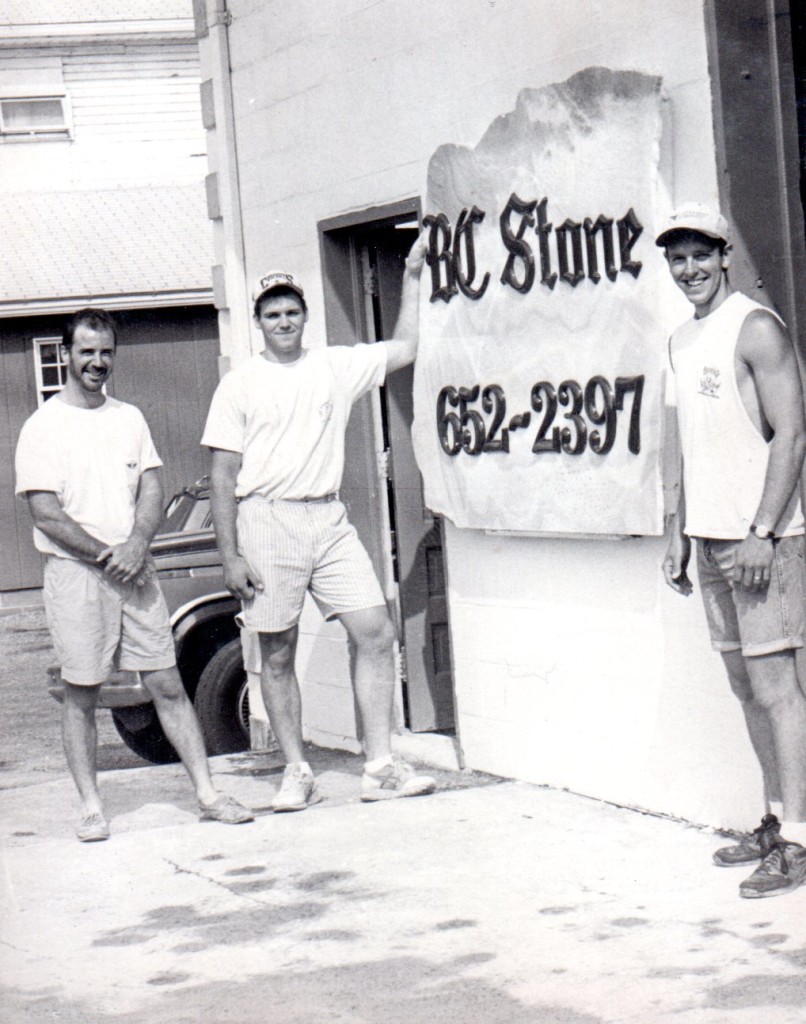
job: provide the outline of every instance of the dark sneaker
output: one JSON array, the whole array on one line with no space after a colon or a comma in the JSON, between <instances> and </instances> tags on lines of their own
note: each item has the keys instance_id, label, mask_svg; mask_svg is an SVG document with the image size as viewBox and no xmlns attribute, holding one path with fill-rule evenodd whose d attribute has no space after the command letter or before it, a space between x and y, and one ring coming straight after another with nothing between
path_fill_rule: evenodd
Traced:
<instances>
[{"instance_id":1,"label":"dark sneaker","mask_svg":"<svg viewBox=\"0 0 806 1024\"><path fill-rule=\"evenodd\" d=\"M108 823L101 813L93 813L84 817L80 822L76 828L76 835L80 842L94 842L107 840L110 836L110 831Z\"/></svg>"},{"instance_id":2,"label":"dark sneaker","mask_svg":"<svg viewBox=\"0 0 806 1024\"><path fill-rule=\"evenodd\" d=\"M200 821L215 821L228 824L239 824L254 821L253 813L230 796L222 795L211 805L199 804L199 815Z\"/></svg>"},{"instance_id":3,"label":"dark sneaker","mask_svg":"<svg viewBox=\"0 0 806 1024\"><path fill-rule=\"evenodd\" d=\"M759 866L739 887L739 895L746 898L761 898L783 894L795 889L806 881L806 848L798 844L779 839L771 847Z\"/></svg>"},{"instance_id":4,"label":"dark sneaker","mask_svg":"<svg viewBox=\"0 0 806 1024\"><path fill-rule=\"evenodd\" d=\"M431 776L417 775L413 767L394 756L391 763L371 773L365 769L362 776L361 793L361 801L378 801L428 794L436 788L436 782Z\"/></svg>"},{"instance_id":5,"label":"dark sneaker","mask_svg":"<svg viewBox=\"0 0 806 1024\"><path fill-rule=\"evenodd\" d=\"M769 851L770 847L780 837L780 824L776 816L772 814L766 814L762 819L760 826L743 838L736 844L719 849L713 853L713 860L716 865L727 867L741 865L762 859Z\"/></svg>"},{"instance_id":6,"label":"dark sneaker","mask_svg":"<svg viewBox=\"0 0 806 1024\"><path fill-rule=\"evenodd\" d=\"M300 769L293 765L288 765L285 769L281 785L271 804L272 810L276 812L287 812L304 810L307 806L320 802L322 798L317 789L313 775Z\"/></svg>"}]
</instances>

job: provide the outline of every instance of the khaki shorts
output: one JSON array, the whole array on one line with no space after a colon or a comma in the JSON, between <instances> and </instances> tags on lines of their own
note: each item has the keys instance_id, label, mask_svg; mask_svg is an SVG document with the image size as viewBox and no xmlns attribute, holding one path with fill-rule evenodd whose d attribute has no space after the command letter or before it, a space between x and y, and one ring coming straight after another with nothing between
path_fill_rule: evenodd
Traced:
<instances>
[{"instance_id":1,"label":"khaki shorts","mask_svg":"<svg viewBox=\"0 0 806 1024\"><path fill-rule=\"evenodd\" d=\"M113 581L100 569L79 561L60 557L49 557L45 565L43 594L47 621L64 680L74 685L89 686L103 682L114 668L133 671L152 671L170 668L177 664L168 611L161 590L154 579L149 579L143 587Z\"/></svg>"},{"instance_id":2,"label":"khaki shorts","mask_svg":"<svg viewBox=\"0 0 806 1024\"><path fill-rule=\"evenodd\" d=\"M238 503L237 533L240 553L263 580L264 590L245 603L239 620L245 628L258 632L280 632L296 624L301 616L306 590L310 592L325 617L331 619L345 613L385 605L385 600L368 554L348 520L344 506L339 500L287 501L252 497Z\"/></svg>"},{"instance_id":3,"label":"khaki shorts","mask_svg":"<svg viewBox=\"0 0 806 1024\"><path fill-rule=\"evenodd\" d=\"M804 619L804 536L798 535L781 538L775 542L770 584L762 592L750 591L734 585L732 577L739 541L729 540L697 539L697 566L699 582L713 648L723 653L739 651L746 657L760 656L803 647Z\"/></svg>"}]
</instances>

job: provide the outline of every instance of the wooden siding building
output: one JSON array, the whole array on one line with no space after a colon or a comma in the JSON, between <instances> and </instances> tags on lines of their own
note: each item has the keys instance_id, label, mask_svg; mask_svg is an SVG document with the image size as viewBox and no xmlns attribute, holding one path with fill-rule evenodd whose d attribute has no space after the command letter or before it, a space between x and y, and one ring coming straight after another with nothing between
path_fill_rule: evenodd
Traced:
<instances>
[{"instance_id":1,"label":"wooden siding building","mask_svg":"<svg viewBox=\"0 0 806 1024\"><path fill-rule=\"evenodd\" d=\"M13 601L42 582L40 560L32 545L30 521L25 504L13 497L13 459L17 436L24 420L59 387L64 375L57 346L65 314L93 304L113 311L119 323L119 354L109 392L143 409L165 465L167 494L204 474L207 462L198 443L209 400L218 378L218 332L211 285L212 242L205 201L206 148L199 100L199 64L190 0L43 0L35 5L20 0L4 2L0 27L0 216L5 230L0 260L0 570L0 600Z\"/></svg>"}]
</instances>

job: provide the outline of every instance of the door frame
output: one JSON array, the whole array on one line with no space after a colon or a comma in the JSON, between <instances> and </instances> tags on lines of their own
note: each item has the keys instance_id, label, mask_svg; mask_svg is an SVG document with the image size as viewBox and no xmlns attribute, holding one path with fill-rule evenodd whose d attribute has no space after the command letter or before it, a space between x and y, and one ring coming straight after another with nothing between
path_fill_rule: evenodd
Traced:
<instances>
[{"instance_id":1,"label":"door frame","mask_svg":"<svg viewBox=\"0 0 806 1024\"><path fill-rule=\"evenodd\" d=\"M373 339L376 335L371 296L363 281L361 234L392 229L397 225L415 228L421 224L422 207L418 197L357 211L318 221L327 338L352 344L365 338ZM417 638L416 626L414 637L408 637L407 622L403 620L404 600L393 567L392 538L395 510L390 501L387 485L394 457L394 438L389 436L389 452L384 451L383 415L380 395L375 391L370 398L371 414L357 404L353 416L361 417L370 437L364 447L369 449L377 464L376 484L370 500L378 506L378 511L360 510L365 532L374 536L362 538L369 548L402 644ZM447 722L444 706L440 721L445 725L437 725L436 695L416 681L422 669L418 666L403 701L403 682L407 673L405 662L399 658L396 669L400 710L407 725L416 732L453 727L453 709L449 710L451 721ZM367 467L367 452L362 452L359 458ZM451 680L450 691L453 698L453 684Z\"/></svg>"}]
</instances>

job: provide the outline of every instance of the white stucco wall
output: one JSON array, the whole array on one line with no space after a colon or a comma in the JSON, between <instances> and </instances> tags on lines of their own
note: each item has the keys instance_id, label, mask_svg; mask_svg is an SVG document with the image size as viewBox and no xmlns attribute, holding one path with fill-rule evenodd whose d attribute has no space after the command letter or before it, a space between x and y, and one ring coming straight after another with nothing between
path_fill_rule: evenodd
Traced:
<instances>
[{"instance_id":1,"label":"white stucco wall","mask_svg":"<svg viewBox=\"0 0 806 1024\"><path fill-rule=\"evenodd\" d=\"M696 196L713 201L717 192L703 0L494 0L358 0L231 1L230 47L243 232L248 277L279 265L303 277L310 306L309 344L325 342L317 220L424 193L428 159L444 142L473 146L495 117L512 109L519 90L561 81L590 64L643 71L663 78L668 125L663 148L664 185L672 202ZM718 657L710 651L698 597L684 601L662 585L662 540L584 541L504 537L447 528L446 548L460 741L469 766L717 825L746 826L757 820L762 795L737 704L730 695ZM316 664L315 647L323 648L316 618L307 616L299 666L317 683L306 692L309 731L326 730L332 694L320 682L334 662ZM255 337L224 335L224 352L236 361L260 345ZM671 284L660 299L671 327L688 314ZM341 685L340 722L350 695Z\"/></svg>"}]
</instances>

